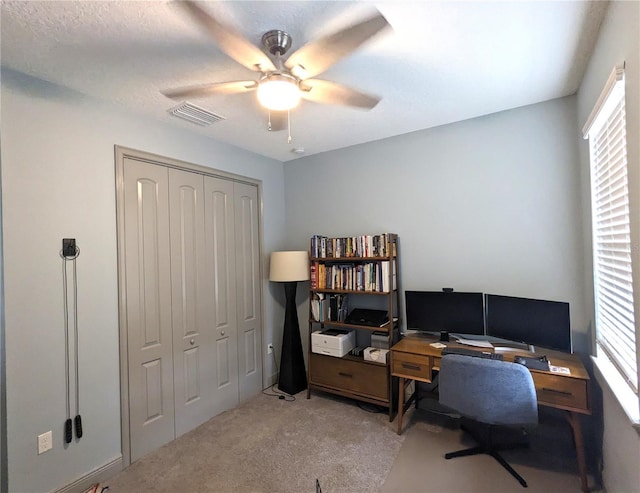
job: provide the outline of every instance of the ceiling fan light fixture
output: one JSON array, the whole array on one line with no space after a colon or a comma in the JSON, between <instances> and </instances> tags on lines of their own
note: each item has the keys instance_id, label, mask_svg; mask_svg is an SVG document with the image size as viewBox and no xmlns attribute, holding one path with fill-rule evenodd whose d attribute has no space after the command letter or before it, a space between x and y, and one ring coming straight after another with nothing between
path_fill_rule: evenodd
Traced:
<instances>
[{"instance_id":1,"label":"ceiling fan light fixture","mask_svg":"<svg viewBox=\"0 0 640 493\"><path fill-rule=\"evenodd\" d=\"M280 73L266 74L260 81L257 92L257 96L260 103L266 108L273 111L285 111L294 108L300 102L300 92L297 79L289 75Z\"/></svg>"}]
</instances>

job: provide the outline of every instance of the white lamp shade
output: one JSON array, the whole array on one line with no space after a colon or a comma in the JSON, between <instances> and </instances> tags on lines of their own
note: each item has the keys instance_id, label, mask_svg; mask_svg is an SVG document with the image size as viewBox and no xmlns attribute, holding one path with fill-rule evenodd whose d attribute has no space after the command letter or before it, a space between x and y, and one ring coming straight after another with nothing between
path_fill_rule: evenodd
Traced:
<instances>
[{"instance_id":1,"label":"white lamp shade","mask_svg":"<svg viewBox=\"0 0 640 493\"><path fill-rule=\"evenodd\" d=\"M278 282L301 281L309 279L309 257L307 251L280 251L271 253L270 262L270 273L269 280Z\"/></svg>"}]
</instances>

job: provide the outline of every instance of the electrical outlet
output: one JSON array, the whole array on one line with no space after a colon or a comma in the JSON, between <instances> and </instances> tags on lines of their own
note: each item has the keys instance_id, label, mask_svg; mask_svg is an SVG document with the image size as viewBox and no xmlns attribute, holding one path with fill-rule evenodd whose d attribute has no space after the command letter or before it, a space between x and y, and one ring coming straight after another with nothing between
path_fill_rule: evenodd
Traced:
<instances>
[{"instance_id":1,"label":"electrical outlet","mask_svg":"<svg viewBox=\"0 0 640 493\"><path fill-rule=\"evenodd\" d=\"M52 431L49 431L42 434L38 435L38 454L41 454L51 449L52 449Z\"/></svg>"},{"instance_id":2,"label":"electrical outlet","mask_svg":"<svg viewBox=\"0 0 640 493\"><path fill-rule=\"evenodd\" d=\"M269 343L267 346L267 354L272 354L274 349L272 343Z\"/></svg>"}]
</instances>

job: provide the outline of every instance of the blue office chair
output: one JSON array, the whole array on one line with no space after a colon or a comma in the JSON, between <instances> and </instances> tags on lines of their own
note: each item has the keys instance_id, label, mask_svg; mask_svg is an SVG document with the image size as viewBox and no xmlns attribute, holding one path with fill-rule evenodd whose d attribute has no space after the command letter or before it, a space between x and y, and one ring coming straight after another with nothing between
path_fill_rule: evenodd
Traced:
<instances>
[{"instance_id":1,"label":"blue office chair","mask_svg":"<svg viewBox=\"0 0 640 493\"><path fill-rule=\"evenodd\" d=\"M538 423L537 399L532 376L525 366L504 361L457 354L448 354L443 356L440 364L439 385L439 403L452 409L463 417L485 425L487 436L481 437L463 425L462 428L473 436L478 445L471 448L445 454L445 459L484 453L492 456L520 482L523 487L527 487L527 483L504 459L498 452L502 450L528 446L524 443L515 443L504 445L498 445L493 442L493 429L495 425L516 426L534 425Z\"/></svg>"}]
</instances>

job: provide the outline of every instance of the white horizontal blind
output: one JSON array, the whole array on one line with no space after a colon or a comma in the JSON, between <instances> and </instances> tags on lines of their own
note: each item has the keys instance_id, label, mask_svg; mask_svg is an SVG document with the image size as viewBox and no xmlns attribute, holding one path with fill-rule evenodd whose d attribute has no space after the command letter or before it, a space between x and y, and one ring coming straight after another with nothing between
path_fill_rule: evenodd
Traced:
<instances>
[{"instance_id":1,"label":"white horizontal blind","mask_svg":"<svg viewBox=\"0 0 640 493\"><path fill-rule=\"evenodd\" d=\"M593 232L596 316L596 339L599 348L605 352L627 381L636 394L638 390L636 343L633 294L626 143L624 77L620 77L610 88L588 130L590 145L593 221Z\"/></svg>"}]
</instances>

